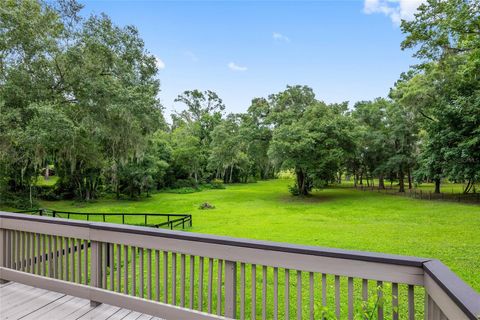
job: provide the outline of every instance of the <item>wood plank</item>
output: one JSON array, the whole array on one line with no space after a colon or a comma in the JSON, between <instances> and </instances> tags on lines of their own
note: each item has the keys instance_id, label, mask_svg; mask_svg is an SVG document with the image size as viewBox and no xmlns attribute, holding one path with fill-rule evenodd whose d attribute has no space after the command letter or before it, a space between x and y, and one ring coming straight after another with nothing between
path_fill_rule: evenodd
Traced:
<instances>
[{"instance_id":1,"label":"wood plank","mask_svg":"<svg viewBox=\"0 0 480 320\"><path fill-rule=\"evenodd\" d=\"M22 318L22 320L34 320L38 319L52 310L57 308L62 305L71 300L75 297L67 295L64 295L63 297L47 305L40 309L34 311L27 315Z\"/></svg>"},{"instance_id":2,"label":"wood plank","mask_svg":"<svg viewBox=\"0 0 480 320\"><path fill-rule=\"evenodd\" d=\"M119 320L123 319L131 313L133 312L127 309L119 309L116 313L109 317L108 320Z\"/></svg>"},{"instance_id":3,"label":"wood plank","mask_svg":"<svg viewBox=\"0 0 480 320\"><path fill-rule=\"evenodd\" d=\"M81 317L78 318L78 320L88 320L92 319L99 320L105 320L117 312L120 308L118 307L105 304L102 304L97 307L91 310L85 314Z\"/></svg>"},{"instance_id":4,"label":"wood plank","mask_svg":"<svg viewBox=\"0 0 480 320\"><path fill-rule=\"evenodd\" d=\"M65 320L75 320L80 317L87 313L93 309L90 305L89 300L78 298L74 298L70 300L42 315L35 319L42 320L60 319Z\"/></svg>"},{"instance_id":5,"label":"wood plank","mask_svg":"<svg viewBox=\"0 0 480 320\"><path fill-rule=\"evenodd\" d=\"M15 300L4 304L4 300L2 298L2 307L0 311L0 318L5 319L11 318L14 319L18 319L46 305L51 302L60 298L64 296L64 294L43 290L46 292L34 292L33 294L31 290L25 294L20 293L14 294Z\"/></svg>"},{"instance_id":6,"label":"wood plank","mask_svg":"<svg viewBox=\"0 0 480 320\"><path fill-rule=\"evenodd\" d=\"M53 292L49 292L48 294L40 295L31 300L27 303L21 305L17 308L8 312L0 311L0 317L7 319L25 319L38 311L46 309L47 310L52 308L57 305L62 303L73 297ZM29 319L37 319L35 316Z\"/></svg>"}]
</instances>

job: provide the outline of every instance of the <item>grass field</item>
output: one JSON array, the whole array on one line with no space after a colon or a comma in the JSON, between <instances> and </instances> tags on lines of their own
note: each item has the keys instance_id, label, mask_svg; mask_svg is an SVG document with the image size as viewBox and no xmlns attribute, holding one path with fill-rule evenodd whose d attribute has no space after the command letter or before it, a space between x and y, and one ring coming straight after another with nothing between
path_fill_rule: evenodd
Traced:
<instances>
[{"instance_id":1,"label":"grass field","mask_svg":"<svg viewBox=\"0 0 480 320\"><path fill-rule=\"evenodd\" d=\"M43 207L60 210L91 212L136 212L189 213L193 214L193 227L190 231L203 233L304 244L435 258L439 259L447 265L474 288L480 292L480 206L432 201L424 201L369 192L362 192L346 188L328 189L316 192L309 198L294 198L289 195L287 187L291 180L273 180L249 184L228 185L225 190L210 190L189 194L158 193L147 199L135 201L102 200L80 206L72 201L40 202ZM198 206L204 202L209 202L217 207L212 210L199 210Z\"/></svg>"}]
</instances>

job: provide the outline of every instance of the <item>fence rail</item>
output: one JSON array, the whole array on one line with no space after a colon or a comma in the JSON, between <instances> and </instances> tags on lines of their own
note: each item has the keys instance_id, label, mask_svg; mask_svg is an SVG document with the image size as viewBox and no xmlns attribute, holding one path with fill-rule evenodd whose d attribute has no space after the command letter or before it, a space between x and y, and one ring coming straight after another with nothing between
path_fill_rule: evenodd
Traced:
<instances>
[{"instance_id":1,"label":"fence rail","mask_svg":"<svg viewBox=\"0 0 480 320\"><path fill-rule=\"evenodd\" d=\"M410 189L406 188L404 192L399 192L398 188L388 187L380 188L377 186L370 186L359 185L351 187L357 189L355 190L376 192L386 194L402 196L409 197L422 200L440 200L454 202L476 203L480 203L480 193L471 193L463 194L465 193L445 192L436 193L429 190L425 190L414 188Z\"/></svg>"},{"instance_id":2,"label":"fence rail","mask_svg":"<svg viewBox=\"0 0 480 320\"><path fill-rule=\"evenodd\" d=\"M24 213L33 214L41 216L48 216L56 218L63 218L70 219L73 217L85 218L79 220L98 221L95 217L100 217L100 221L107 222L112 222L124 224L138 225L159 228L168 228L171 230L181 226L183 230L187 226L192 228L192 215L188 214L173 214L151 213L85 213L79 212L59 211L42 208L40 209L18 211L15 213ZM130 217L130 224L127 218ZM111 219L116 217L120 219ZM165 219L167 221L161 221Z\"/></svg>"},{"instance_id":3,"label":"fence rail","mask_svg":"<svg viewBox=\"0 0 480 320\"><path fill-rule=\"evenodd\" d=\"M480 314L480 296L439 261L429 259L240 239L126 225L0 212L0 280L18 282L91 300L94 304L105 303L167 319L222 319L229 318L252 319L353 319L373 301L376 319L415 319L442 320L476 319Z\"/></svg>"}]
</instances>

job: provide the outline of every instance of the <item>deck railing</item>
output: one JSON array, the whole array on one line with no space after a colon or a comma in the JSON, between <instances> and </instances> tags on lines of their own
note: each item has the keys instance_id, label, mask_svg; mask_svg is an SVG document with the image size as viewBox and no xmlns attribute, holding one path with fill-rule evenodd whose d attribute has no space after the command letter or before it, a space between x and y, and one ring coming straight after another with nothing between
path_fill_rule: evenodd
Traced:
<instances>
[{"instance_id":1,"label":"deck railing","mask_svg":"<svg viewBox=\"0 0 480 320\"><path fill-rule=\"evenodd\" d=\"M443 320L476 319L480 314L480 296L439 261L428 259L249 240L99 222L91 222L0 212L0 280L12 281L88 299L94 304L105 303L167 319L220 319L225 318L262 319L414 319Z\"/></svg>"},{"instance_id":2,"label":"deck railing","mask_svg":"<svg viewBox=\"0 0 480 320\"><path fill-rule=\"evenodd\" d=\"M95 221L112 222L124 224L139 225L158 228L168 228L172 230L178 227L184 229L187 227L192 227L192 215L190 214L149 213L108 213L76 212L52 210L43 208L38 209L18 211L15 213L22 213L43 216L47 216L70 219L77 219L91 221L91 220Z\"/></svg>"}]
</instances>

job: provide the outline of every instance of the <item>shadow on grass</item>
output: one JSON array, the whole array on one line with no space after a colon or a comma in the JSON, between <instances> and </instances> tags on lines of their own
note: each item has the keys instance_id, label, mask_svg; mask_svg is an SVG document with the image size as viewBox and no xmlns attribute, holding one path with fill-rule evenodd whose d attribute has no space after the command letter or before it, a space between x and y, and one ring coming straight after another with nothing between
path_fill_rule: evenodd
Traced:
<instances>
[{"instance_id":1,"label":"shadow on grass","mask_svg":"<svg viewBox=\"0 0 480 320\"><path fill-rule=\"evenodd\" d=\"M306 196L294 196L290 194L282 194L279 198L282 202L297 203L319 203L337 200L344 200L349 199L353 200L364 197L370 197L373 195L371 194L353 192L353 190L342 188L327 188L320 190L315 190L310 194Z\"/></svg>"}]
</instances>

